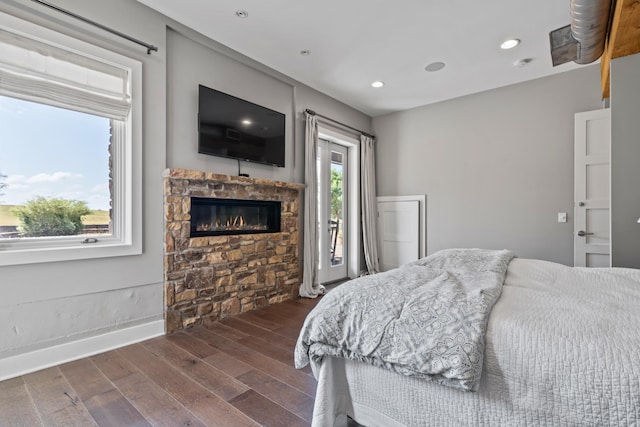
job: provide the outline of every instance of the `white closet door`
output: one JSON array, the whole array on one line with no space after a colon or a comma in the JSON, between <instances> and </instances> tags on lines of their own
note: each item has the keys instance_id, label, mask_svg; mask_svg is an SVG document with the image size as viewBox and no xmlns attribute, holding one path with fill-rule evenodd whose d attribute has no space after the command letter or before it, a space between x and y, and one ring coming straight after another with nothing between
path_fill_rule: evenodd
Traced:
<instances>
[{"instance_id":1,"label":"white closet door","mask_svg":"<svg viewBox=\"0 0 640 427\"><path fill-rule=\"evenodd\" d=\"M610 143L611 139L610 112L609 108L575 114L575 148L574 237L574 265L589 267L610 267Z\"/></svg>"},{"instance_id":2,"label":"white closet door","mask_svg":"<svg viewBox=\"0 0 640 427\"><path fill-rule=\"evenodd\" d=\"M418 200L408 200L406 201L378 201L378 225L380 249L379 253L381 270L385 271L393 269L409 262L419 259L420 255L420 205Z\"/></svg>"}]
</instances>

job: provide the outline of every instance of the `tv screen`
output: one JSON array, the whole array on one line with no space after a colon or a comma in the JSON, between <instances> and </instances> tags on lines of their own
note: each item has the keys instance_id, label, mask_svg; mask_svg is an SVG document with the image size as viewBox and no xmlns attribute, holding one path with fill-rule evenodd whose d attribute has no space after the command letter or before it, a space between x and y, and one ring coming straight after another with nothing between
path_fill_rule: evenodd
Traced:
<instances>
[{"instance_id":1,"label":"tv screen","mask_svg":"<svg viewBox=\"0 0 640 427\"><path fill-rule=\"evenodd\" d=\"M198 149L199 153L285 167L285 114L275 111L204 86L199 85L199 106L198 129L199 134Z\"/></svg>"}]
</instances>

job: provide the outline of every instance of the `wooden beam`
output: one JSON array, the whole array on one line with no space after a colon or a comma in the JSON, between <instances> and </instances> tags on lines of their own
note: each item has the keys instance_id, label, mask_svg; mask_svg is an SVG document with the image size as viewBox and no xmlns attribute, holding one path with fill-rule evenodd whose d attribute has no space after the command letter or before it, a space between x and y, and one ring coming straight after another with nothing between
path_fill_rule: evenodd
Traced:
<instances>
[{"instance_id":1,"label":"wooden beam","mask_svg":"<svg viewBox=\"0 0 640 427\"><path fill-rule=\"evenodd\" d=\"M620 8L619 19L611 29L617 33L616 42L612 47L613 49L612 59L635 54L640 52L640 0L618 0L621 4Z\"/></svg>"},{"instance_id":2,"label":"wooden beam","mask_svg":"<svg viewBox=\"0 0 640 427\"><path fill-rule=\"evenodd\" d=\"M603 98L609 98L610 82L610 61L616 58L640 53L640 0L617 0L613 14L611 25L604 52L601 62L601 83Z\"/></svg>"}]
</instances>

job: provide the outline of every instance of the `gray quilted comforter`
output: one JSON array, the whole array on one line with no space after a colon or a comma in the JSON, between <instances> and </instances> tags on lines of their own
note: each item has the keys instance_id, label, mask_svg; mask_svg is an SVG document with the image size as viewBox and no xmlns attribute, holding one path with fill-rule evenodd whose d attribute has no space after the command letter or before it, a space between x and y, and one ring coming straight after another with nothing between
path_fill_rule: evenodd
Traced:
<instances>
[{"instance_id":1,"label":"gray quilted comforter","mask_svg":"<svg viewBox=\"0 0 640 427\"><path fill-rule=\"evenodd\" d=\"M499 297L509 263L514 256L509 250L493 251L477 249L453 249L442 251L394 270L353 280L340 286L326 295L306 318L295 348L295 365L300 369L312 361L319 362L324 356L335 356L363 362L388 369L407 376L422 378L467 391L477 391L482 370L486 327L492 307Z\"/></svg>"}]
</instances>

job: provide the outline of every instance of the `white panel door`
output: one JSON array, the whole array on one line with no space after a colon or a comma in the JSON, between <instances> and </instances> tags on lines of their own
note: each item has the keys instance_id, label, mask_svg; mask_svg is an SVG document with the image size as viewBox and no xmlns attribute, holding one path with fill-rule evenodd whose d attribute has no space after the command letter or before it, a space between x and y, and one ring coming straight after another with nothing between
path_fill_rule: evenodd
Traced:
<instances>
[{"instance_id":1,"label":"white panel door","mask_svg":"<svg viewBox=\"0 0 640 427\"><path fill-rule=\"evenodd\" d=\"M610 267L610 152L611 130L609 108L575 114L575 163L574 222L574 265L589 267Z\"/></svg>"},{"instance_id":2,"label":"white panel door","mask_svg":"<svg viewBox=\"0 0 640 427\"><path fill-rule=\"evenodd\" d=\"M418 200L392 201L378 202L378 211L379 253L380 267L382 271L391 270L409 262L419 259L420 255L420 209Z\"/></svg>"}]
</instances>

